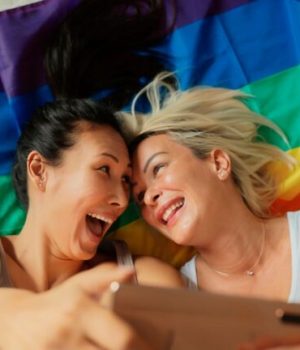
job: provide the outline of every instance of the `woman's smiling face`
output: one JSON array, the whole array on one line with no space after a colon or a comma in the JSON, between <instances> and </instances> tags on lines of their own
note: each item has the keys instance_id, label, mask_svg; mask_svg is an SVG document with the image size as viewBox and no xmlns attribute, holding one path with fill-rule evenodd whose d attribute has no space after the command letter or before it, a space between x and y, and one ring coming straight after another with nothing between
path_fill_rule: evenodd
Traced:
<instances>
[{"instance_id":1,"label":"woman's smiling face","mask_svg":"<svg viewBox=\"0 0 300 350\"><path fill-rule=\"evenodd\" d=\"M121 136L111 127L103 125L86 128L76 135L76 142L71 148L64 151L61 164L57 166L46 165L47 169L47 178L45 190L45 202L43 213L46 223L50 223L47 228L48 236L51 245L59 256L76 260L83 260L91 258L95 253L100 242L112 223L120 216L127 206L129 197L129 179L131 175L131 170L127 148Z\"/></svg>"},{"instance_id":2,"label":"woman's smiling face","mask_svg":"<svg viewBox=\"0 0 300 350\"><path fill-rule=\"evenodd\" d=\"M218 202L218 188L221 182L218 176L218 172L214 162L210 157L203 159L197 158L190 149L174 141L166 134L161 134L148 137L139 144L133 156L133 190L134 196L141 209L142 214L146 221L178 244L195 246L205 244L207 225L211 220L216 220L220 206Z\"/></svg>"}]
</instances>

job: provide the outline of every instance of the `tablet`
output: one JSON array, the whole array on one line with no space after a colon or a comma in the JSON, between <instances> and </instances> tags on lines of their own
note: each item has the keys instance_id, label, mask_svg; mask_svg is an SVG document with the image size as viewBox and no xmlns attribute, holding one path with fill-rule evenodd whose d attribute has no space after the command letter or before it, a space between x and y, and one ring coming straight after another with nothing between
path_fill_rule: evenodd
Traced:
<instances>
[{"instance_id":1,"label":"tablet","mask_svg":"<svg viewBox=\"0 0 300 350\"><path fill-rule=\"evenodd\" d=\"M144 286L120 284L114 282L103 301L105 305L113 310L120 316L131 324L139 333L159 350L194 350L198 349L211 350L231 350L236 349L238 344L251 340L263 335L279 336L294 335L300 335L300 304L289 304L281 302L250 298L227 296L194 290L161 288Z\"/></svg>"}]
</instances>

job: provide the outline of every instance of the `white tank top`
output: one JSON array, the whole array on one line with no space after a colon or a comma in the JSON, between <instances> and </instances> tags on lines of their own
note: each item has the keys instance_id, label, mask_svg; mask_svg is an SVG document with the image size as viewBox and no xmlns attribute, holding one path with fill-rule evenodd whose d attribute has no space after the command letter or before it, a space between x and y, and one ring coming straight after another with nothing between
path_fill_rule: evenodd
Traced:
<instances>
[{"instance_id":1,"label":"white tank top","mask_svg":"<svg viewBox=\"0 0 300 350\"><path fill-rule=\"evenodd\" d=\"M291 249L291 269L292 267L291 276L291 286L290 293L288 298L288 302L293 303L300 303L300 210L295 212L288 212L287 216L289 228L289 232ZM196 267L196 258L195 256L190 260L184 264L180 270L182 274L187 281L189 288L198 288L197 276Z\"/></svg>"}]
</instances>

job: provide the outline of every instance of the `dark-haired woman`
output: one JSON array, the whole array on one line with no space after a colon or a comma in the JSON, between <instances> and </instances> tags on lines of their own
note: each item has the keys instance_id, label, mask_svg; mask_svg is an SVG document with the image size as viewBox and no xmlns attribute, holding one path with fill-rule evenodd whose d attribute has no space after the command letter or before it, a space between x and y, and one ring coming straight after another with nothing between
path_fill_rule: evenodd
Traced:
<instances>
[{"instance_id":1,"label":"dark-haired woman","mask_svg":"<svg viewBox=\"0 0 300 350\"><path fill-rule=\"evenodd\" d=\"M13 174L14 184L19 198L27 212L26 222L19 235L1 238L0 247L0 325L1 331L0 348L11 349L98 349L103 347L107 349L143 349L143 343L129 326L108 311L100 308L99 303L100 294L113 280L126 281L133 279L133 268L119 269L111 263L104 263L88 271L84 271L91 267L91 259L96 255L97 247L112 224L124 211L128 203L131 168L127 149L114 114L109 109L89 100L60 100L47 105L40 109L30 121L19 140ZM139 274L156 266L158 271L170 271L170 277L165 283L176 284L177 275L166 266L150 259L137 262L137 277L140 283L147 280L147 272L142 279ZM118 331L118 337L113 336Z\"/></svg>"}]
</instances>

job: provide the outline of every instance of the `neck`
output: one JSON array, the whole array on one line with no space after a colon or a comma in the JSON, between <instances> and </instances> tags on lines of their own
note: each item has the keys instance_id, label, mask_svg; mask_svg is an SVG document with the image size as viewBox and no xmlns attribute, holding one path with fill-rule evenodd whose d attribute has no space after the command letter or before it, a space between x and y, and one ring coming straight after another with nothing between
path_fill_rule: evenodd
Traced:
<instances>
[{"instance_id":1,"label":"neck","mask_svg":"<svg viewBox=\"0 0 300 350\"><path fill-rule=\"evenodd\" d=\"M218 236L214 236L211 246L202 247L198 249L199 257L198 262L204 268L210 269L214 273L224 277L243 275L254 276L259 269L263 261L263 257L265 249L266 233L265 222L251 215L247 221L243 220L239 220L243 225L233 223L225 225L226 229L224 228Z\"/></svg>"},{"instance_id":2,"label":"neck","mask_svg":"<svg viewBox=\"0 0 300 350\"><path fill-rule=\"evenodd\" d=\"M41 229L32 230L30 226L26 223L20 234L16 236L8 238L4 244L6 252L8 256L8 264L12 281L16 287L28 289L39 292L44 291L62 282L82 269L82 261L74 261L63 257L53 253L53 250L47 239L47 237Z\"/></svg>"}]
</instances>

